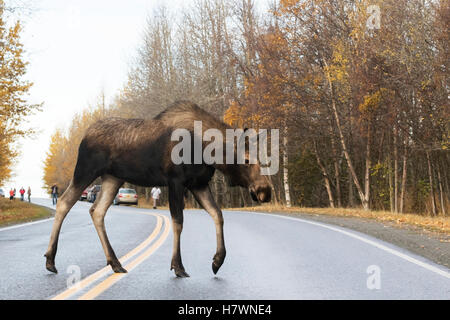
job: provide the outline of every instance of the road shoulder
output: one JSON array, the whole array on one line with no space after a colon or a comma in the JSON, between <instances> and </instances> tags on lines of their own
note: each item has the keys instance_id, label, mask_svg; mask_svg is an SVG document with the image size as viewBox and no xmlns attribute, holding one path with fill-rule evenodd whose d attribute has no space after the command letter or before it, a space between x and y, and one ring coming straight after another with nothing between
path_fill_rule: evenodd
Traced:
<instances>
[{"instance_id":1,"label":"road shoulder","mask_svg":"<svg viewBox=\"0 0 450 320\"><path fill-rule=\"evenodd\" d=\"M382 222L371 219L355 217L350 217L330 216L297 212L295 213L271 212L257 211L263 213L292 217L296 217L343 227L363 233L405 249L411 252L426 258L440 265L450 268L450 235L437 232L434 232L410 225L398 224L387 221Z\"/></svg>"}]
</instances>

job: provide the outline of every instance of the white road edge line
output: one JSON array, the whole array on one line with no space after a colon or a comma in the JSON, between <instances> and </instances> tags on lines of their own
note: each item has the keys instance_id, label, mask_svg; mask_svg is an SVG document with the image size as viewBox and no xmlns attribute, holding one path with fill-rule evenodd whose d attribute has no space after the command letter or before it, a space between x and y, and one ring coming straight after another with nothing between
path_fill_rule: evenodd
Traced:
<instances>
[{"instance_id":1,"label":"white road edge line","mask_svg":"<svg viewBox=\"0 0 450 320\"><path fill-rule=\"evenodd\" d=\"M24 223L11 226L7 227L0 227L0 232L25 227L41 223L52 221L54 220L54 217L50 218L49 218L36 221L32 222ZM53 206L42 204L37 204L40 206L55 210L55 207Z\"/></svg>"},{"instance_id":2,"label":"white road edge line","mask_svg":"<svg viewBox=\"0 0 450 320\"><path fill-rule=\"evenodd\" d=\"M286 216L270 214L254 212L244 211L246 212L259 215L269 216L301 222L325 228L333 231L338 232L361 241L382 250L392 254L405 260L409 262L417 265L442 276L446 278L450 279L450 273L443 270L434 266L414 258L408 255L388 247L380 243L370 240L358 235L341 229L317 222L310 221L299 218L286 217Z\"/></svg>"},{"instance_id":3,"label":"white road edge line","mask_svg":"<svg viewBox=\"0 0 450 320\"><path fill-rule=\"evenodd\" d=\"M49 219L45 219L32 222L21 224L15 225L8 227L0 228L0 232L9 230L18 228L25 227L41 223L48 222L54 220L54 218L47 218Z\"/></svg>"}]
</instances>

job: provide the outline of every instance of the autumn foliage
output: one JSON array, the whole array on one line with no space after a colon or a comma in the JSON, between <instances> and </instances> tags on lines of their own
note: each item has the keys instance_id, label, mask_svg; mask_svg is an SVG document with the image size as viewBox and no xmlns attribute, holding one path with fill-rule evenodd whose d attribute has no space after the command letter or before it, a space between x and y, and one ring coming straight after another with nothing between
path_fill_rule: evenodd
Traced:
<instances>
[{"instance_id":1,"label":"autumn foliage","mask_svg":"<svg viewBox=\"0 0 450 320\"><path fill-rule=\"evenodd\" d=\"M0 108L0 185L10 178L12 171L11 167L13 161L18 154L17 148L15 146L18 138L27 135L32 132L21 127L26 116L31 114L41 106L33 105L27 102L26 97L32 85L32 83L24 79L27 64L23 59L24 50L20 40L21 24L17 22L10 26L6 23L4 13L4 3L0 0Z\"/></svg>"},{"instance_id":2,"label":"autumn foliage","mask_svg":"<svg viewBox=\"0 0 450 320\"><path fill-rule=\"evenodd\" d=\"M364 208L390 209L394 211L427 211L437 215L437 201L440 202L440 211L445 214L448 203L448 190L445 186L448 180L448 132L449 128L448 77L448 46L446 46L449 5L447 1L357 1L282 0L272 8L272 24L263 32L255 36L248 50L255 58L244 74L244 90L237 100L232 102L225 114L225 120L231 124L257 125L262 121L266 127L287 127L283 134L289 141L284 152L304 163L305 157L313 158L322 176L314 184L322 180L327 201L312 202L316 205L336 207L360 205ZM368 8L376 4L380 10L380 24L375 29L369 26L370 14ZM284 178L283 185L299 185L299 192L305 192L301 182ZM285 156L283 165L296 173L298 167ZM410 165L416 161L421 162L426 171ZM310 205L300 193L299 204ZM284 187L285 197L290 190ZM406 209L408 193L410 198Z\"/></svg>"},{"instance_id":3,"label":"autumn foliage","mask_svg":"<svg viewBox=\"0 0 450 320\"><path fill-rule=\"evenodd\" d=\"M149 23L126 84L110 107L123 116L151 118L173 101L182 99L194 101L232 126L271 129L280 129L280 149L282 170L276 175L269 177L273 186L275 204L316 207L357 207L398 212L420 212L434 215L448 213L450 189L449 128L449 40L448 35L450 11L449 2L444 0L360 0L275 0L269 9L259 13L251 0L201 0L180 15L172 14L166 7L156 11ZM76 147L86 126L98 117L95 110L76 117L69 133L55 132L46 163L45 181L47 185L58 183L62 186L68 185L76 156ZM239 189L227 187L223 176L217 174L210 185L220 205L236 207L255 204Z\"/></svg>"}]
</instances>

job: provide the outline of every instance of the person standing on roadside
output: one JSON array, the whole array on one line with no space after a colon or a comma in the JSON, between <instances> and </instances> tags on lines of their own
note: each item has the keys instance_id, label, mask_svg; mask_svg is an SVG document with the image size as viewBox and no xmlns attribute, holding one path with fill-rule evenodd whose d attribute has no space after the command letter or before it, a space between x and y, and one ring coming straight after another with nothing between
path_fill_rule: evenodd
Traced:
<instances>
[{"instance_id":1,"label":"person standing on roadside","mask_svg":"<svg viewBox=\"0 0 450 320\"><path fill-rule=\"evenodd\" d=\"M58 188L56 184L51 187L51 191L52 201L53 205L56 205L57 204L58 196Z\"/></svg>"},{"instance_id":2,"label":"person standing on roadside","mask_svg":"<svg viewBox=\"0 0 450 320\"><path fill-rule=\"evenodd\" d=\"M28 194L28 201L30 204L31 200L31 189L32 188L28 187L27 196Z\"/></svg>"},{"instance_id":3,"label":"person standing on roadside","mask_svg":"<svg viewBox=\"0 0 450 320\"><path fill-rule=\"evenodd\" d=\"M11 202L14 198L14 191L11 187L11 189L9 193Z\"/></svg>"},{"instance_id":4,"label":"person standing on roadside","mask_svg":"<svg viewBox=\"0 0 450 320\"><path fill-rule=\"evenodd\" d=\"M20 193L21 201L24 201L25 190L22 186L21 189L19 191Z\"/></svg>"},{"instance_id":5,"label":"person standing on roadside","mask_svg":"<svg viewBox=\"0 0 450 320\"><path fill-rule=\"evenodd\" d=\"M153 200L153 209L156 209L157 207L157 200L158 200L161 193L161 191L159 187L153 187L151 191L151 193Z\"/></svg>"}]
</instances>

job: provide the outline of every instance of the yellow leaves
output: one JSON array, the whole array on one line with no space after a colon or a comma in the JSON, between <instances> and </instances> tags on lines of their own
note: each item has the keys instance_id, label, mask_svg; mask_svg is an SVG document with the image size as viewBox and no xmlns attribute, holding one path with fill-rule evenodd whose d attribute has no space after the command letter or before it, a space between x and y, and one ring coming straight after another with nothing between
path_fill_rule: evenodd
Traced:
<instances>
[{"instance_id":1,"label":"yellow leaves","mask_svg":"<svg viewBox=\"0 0 450 320\"><path fill-rule=\"evenodd\" d=\"M282 50L282 49L287 47L287 41L284 36L280 31L281 30L275 30L274 32L268 33L263 36L263 38L268 46L269 46L269 49L273 49Z\"/></svg>"},{"instance_id":2,"label":"yellow leaves","mask_svg":"<svg viewBox=\"0 0 450 320\"><path fill-rule=\"evenodd\" d=\"M223 119L225 123L231 126L233 126L240 121L240 116L239 107L235 101L233 101L228 109L225 111Z\"/></svg>"},{"instance_id":3,"label":"yellow leaves","mask_svg":"<svg viewBox=\"0 0 450 320\"><path fill-rule=\"evenodd\" d=\"M277 29L263 35L260 37L264 41L264 45L258 52L258 61L255 72L252 76L248 76L244 78L244 87L239 105L233 101L224 115L224 121L230 125L237 127L249 126L254 127L262 126L271 127L279 123L285 112L283 107L288 99L287 86L290 81L288 67L282 57L283 55L288 53L290 49L287 40L281 31ZM301 81L301 79L295 79L295 81Z\"/></svg>"},{"instance_id":4,"label":"yellow leaves","mask_svg":"<svg viewBox=\"0 0 450 320\"><path fill-rule=\"evenodd\" d=\"M239 106L237 102L233 101L230 106L226 111L223 118L224 122L233 127L239 128L243 128L248 126L251 124L259 123L261 119L259 114L255 113L249 112L247 106Z\"/></svg>"},{"instance_id":5,"label":"yellow leaves","mask_svg":"<svg viewBox=\"0 0 450 320\"><path fill-rule=\"evenodd\" d=\"M280 10L283 12L291 11L296 12L298 12L304 4L300 3L303 1L299 0L280 0Z\"/></svg>"},{"instance_id":6,"label":"yellow leaves","mask_svg":"<svg viewBox=\"0 0 450 320\"><path fill-rule=\"evenodd\" d=\"M67 154L66 150L70 147L69 142L62 131L63 130L57 129L51 138L51 143L46 158L44 162L44 180L45 184L49 187L56 184L63 188L63 181L71 178L67 172L66 168L68 159L66 155Z\"/></svg>"},{"instance_id":7,"label":"yellow leaves","mask_svg":"<svg viewBox=\"0 0 450 320\"><path fill-rule=\"evenodd\" d=\"M422 81L421 82L421 89L424 90L430 85L431 81L432 80L427 79Z\"/></svg>"},{"instance_id":8,"label":"yellow leaves","mask_svg":"<svg viewBox=\"0 0 450 320\"><path fill-rule=\"evenodd\" d=\"M305 11L307 6L311 3L320 2L322 1L320 0L307 0L309 1L301 0L280 0L280 5L279 9L280 13L291 13L289 14L297 15L303 11Z\"/></svg>"},{"instance_id":9,"label":"yellow leaves","mask_svg":"<svg viewBox=\"0 0 450 320\"><path fill-rule=\"evenodd\" d=\"M377 110L387 97L391 96L394 94L391 90L384 88L382 88L371 94L364 96L364 100L359 106L359 108L360 112L365 113L371 112Z\"/></svg>"},{"instance_id":10,"label":"yellow leaves","mask_svg":"<svg viewBox=\"0 0 450 320\"><path fill-rule=\"evenodd\" d=\"M281 0L280 3L281 6L286 8L289 7L295 6L295 5L301 1L298 0Z\"/></svg>"},{"instance_id":11,"label":"yellow leaves","mask_svg":"<svg viewBox=\"0 0 450 320\"><path fill-rule=\"evenodd\" d=\"M23 78L26 72L26 67L27 63L22 59L23 47L20 41L20 36L21 26L19 22L15 23L12 27L7 27L2 11L0 11L0 41L2 45L0 48L0 148L0 185L10 177L12 162L17 155L14 145L14 141L19 137L29 134L32 131L25 131L17 129L25 119L26 116L39 109L41 105L32 105L27 103L25 97L33 84Z\"/></svg>"},{"instance_id":12,"label":"yellow leaves","mask_svg":"<svg viewBox=\"0 0 450 320\"><path fill-rule=\"evenodd\" d=\"M349 56L348 51L343 42L339 40L333 47L333 55L332 60L329 66L324 68L329 75L332 81L336 81L341 82L347 81L348 73L349 61L347 57Z\"/></svg>"}]
</instances>

